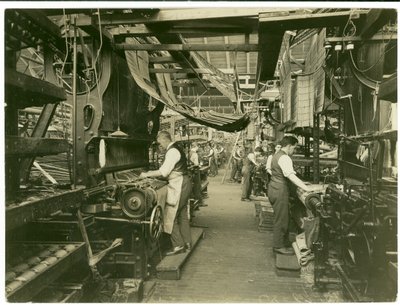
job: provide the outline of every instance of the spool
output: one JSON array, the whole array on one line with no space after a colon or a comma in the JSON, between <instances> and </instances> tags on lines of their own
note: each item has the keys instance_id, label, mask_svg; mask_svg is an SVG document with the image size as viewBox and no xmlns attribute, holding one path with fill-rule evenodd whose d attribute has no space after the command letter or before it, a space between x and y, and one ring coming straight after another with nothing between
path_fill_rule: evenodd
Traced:
<instances>
[{"instance_id":1,"label":"spool","mask_svg":"<svg viewBox=\"0 0 400 305\"><path fill-rule=\"evenodd\" d=\"M6 282L12 281L13 280L16 278L16 273L14 272L7 272L5 278Z\"/></svg>"},{"instance_id":2,"label":"spool","mask_svg":"<svg viewBox=\"0 0 400 305\"><path fill-rule=\"evenodd\" d=\"M37 264L41 262L39 261L41 261L39 257L35 256L37 257L33 257L31 258L27 261L28 265L33 266L31 265L35 265Z\"/></svg>"},{"instance_id":3,"label":"spool","mask_svg":"<svg viewBox=\"0 0 400 305\"><path fill-rule=\"evenodd\" d=\"M66 250L58 250L55 254L56 257L59 258L66 256L68 254Z\"/></svg>"},{"instance_id":4,"label":"spool","mask_svg":"<svg viewBox=\"0 0 400 305\"><path fill-rule=\"evenodd\" d=\"M18 280L12 282L6 286L6 292L10 293L11 292L12 292L21 286L22 286L23 282L19 281L16 281Z\"/></svg>"},{"instance_id":5,"label":"spool","mask_svg":"<svg viewBox=\"0 0 400 305\"><path fill-rule=\"evenodd\" d=\"M45 258L49 256L50 254L51 256L51 252L49 250L46 250L42 251L38 254L39 258Z\"/></svg>"},{"instance_id":6,"label":"spool","mask_svg":"<svg viewBox=\"0 0 400 305\"><path fill-rule=\"evenodd\" d=\"M30 271L27 271L22 274L18 277L15 279L17 280L25 282L23 281L29 281L35 277L36 275L37 274L33 271L29 270Z\"/></svg>"},{"instance_id":7,"label":"spool","mask_svg":"<svg viewBox=\"0 0 400 305\"><path fill-rule=\"evenodd\" d=\"M58 249L59 251L59 246L57 245L52 245L46 250L53 252L57 251Z\"/></svg>"},{"instance_id":8,"label":"spool","mask_svg":"<svg viewBox=\"0 0 400 305\"><path fill-rule=\"evenodd\" d=\"M38 264L34 267L32 269L34 272L39 273L46 269L47 267L48 266L44 263L40 263Z\"/></svg>"},{"instance_id":9,"label":"spool","mask_svg":"<svg viewBox=\"0 0 400 305\"><path fill-rule=\"evenodd\" d=\"M75 249L75 245L71 244L67 245L63 248L67 251L70 252Z\"/></svg>"},{"instance_id":10,"label":"spool","mask_svg":"<svg viewBox=\"0 0 400 305\"><path fill-rule=\"evenodd\" d=\"M53 257L49 257L47 258L42 262L48 265L50 265L54 264L57 260L57 258L52 256Z\"/></svg>"},{"instance_id":11,"label":"spool","mask_svg":"<svg viewBox=\"0 0 400 305\"><path fill-rule=\"evenodd\" d=\"M21 263L23 264L20 264L14 267L13 270L13 271L17 273L21 273L29 269L29 265L25 263Z\"/></svg>"}]
</instances>

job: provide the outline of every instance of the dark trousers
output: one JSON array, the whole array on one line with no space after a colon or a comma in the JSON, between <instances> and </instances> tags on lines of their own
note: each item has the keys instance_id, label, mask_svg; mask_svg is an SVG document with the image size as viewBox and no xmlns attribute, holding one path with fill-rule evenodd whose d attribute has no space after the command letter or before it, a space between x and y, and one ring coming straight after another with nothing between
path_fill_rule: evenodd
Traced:
<instances>
[{"instance_id":1,"label":"dark trousers","mask_svg":"<svg viewBox=\"0 0 400 305\"><path fill-rule=\"evenodd\" d=\"M217 162L215 158L210 158L209 164L210 166L210 175L212 176L216 176L218 173L218 169Z\"/></svg>"},{"instance_id":2,"label":"dark trousers","mask_svg":"<svg viewBox=\"0 0 400 305\"><path fill-rule=\"evenodd\" d=\"M288 237L289 215L289 189L286 184L278 183L271 181L268 186L268 197L271 204L274 212L273 235L273 248L281 248L286 246L289 242Z\"/></svg>"},{"instance_id":3,"label":"dark trousers","mask_svg":"<svg viewBox=\"0 0 400 305\"><path fill-rule=\"evenodd\" d=\"M233 158L232 163L230 178L231 180L235 180L236 174L237 173L239 168L238 166L238 162L235 158L234 160Z\"/></svg>"},{"instance_id":4,"label":"dark trousers","mask_svg":"<svg viewBox=\"0 0 400 305\"><path fill-rule=\"evenodd\" d=\"M195 170L193 174L193 195L194 199L199 200L200 203L202 201L201 186L201 179L199 170Z\"/></svg>"},{"instance_id":5,"label":"dark trousers","mask_svg":"<svg viewBox=\"0 0 400 305\"><path fill-rule=\"evenodd\" d=\"M243 167L243 179L242 190L242 194L241 198L244 199L248 198L249 200L252 191L253 183L251 176L251 171L249 168L245 167Z\"/></svg>"},{"instance_id":6,"label":"dark trousers","mask_svg":"<svg viewBox=\"0 0 400 305\"><path fill-rule=\"evenodd\" d=\"M182 246L186 243L191 243L191 235L188 214L188 203L192 187L192 183L188 175L183 177L182 189L178 208L177 213L175 217L173 228L171 234L171 241L173 247Z\"/></svg>"}]
</instances>

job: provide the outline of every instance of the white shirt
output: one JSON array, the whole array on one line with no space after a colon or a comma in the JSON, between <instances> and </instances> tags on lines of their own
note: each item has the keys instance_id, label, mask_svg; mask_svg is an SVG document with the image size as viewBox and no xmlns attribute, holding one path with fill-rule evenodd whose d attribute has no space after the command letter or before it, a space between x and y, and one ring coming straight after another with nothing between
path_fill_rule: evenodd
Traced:
<instances>
[{"instance_id":1,"label":"white shirt","mask_svg":"<svg viewBox=\"0 0 400 305\"><path fill-rule=\"evenodd\" d=\"M268 156L266 163L266 169L269 174L272 174L271 170L271 166L272 160L273 155L272 154Z\"/></svg>"},{"instance_id":2,"label":"white shirt","mask_svg":"<svg viewBox=\"0 0 400 305\"><path fill-rule=\"evenodd\" d=\"M199 164L199 160L197 152L195 150L191 150L190 161L196 166L200 165Z\"/></svg>"},{"instance_id":3,"label":"white shirt","mask_svg":"<svg viewBox=\"0 0 400 305\"><path fill-rule=\"evenodd\" d=\"M249 153L248 156L247 156L250 161L256 165L257 165L256 158L255 159L255 154L253 153Z\"/></svg>"},{"instance_id":4,"label":"white shirt","mask_svg":"<svg viewBox=\"0 0 400 305\"><path fill-rule=\"evenodd\" d=\"M278 161L278 165L281 167L284 177L288 177L291 174L296 174L293 167L293 162L291 158L286 154L285 154L281 156Z\"/></svg>"},{"instance_id":5,"label":"white shirt","mask_svg":"<svg viewBox=\"0 0 400 305\"><path fill-rule=\"evenodd\" d=\"M164 162L159 169L163 177L168 177L181 157L180 152L175 148L169 149L174 143L175 142L171 142L167 147L167 151L166 153Z\"/></svg>"}]
</instances>

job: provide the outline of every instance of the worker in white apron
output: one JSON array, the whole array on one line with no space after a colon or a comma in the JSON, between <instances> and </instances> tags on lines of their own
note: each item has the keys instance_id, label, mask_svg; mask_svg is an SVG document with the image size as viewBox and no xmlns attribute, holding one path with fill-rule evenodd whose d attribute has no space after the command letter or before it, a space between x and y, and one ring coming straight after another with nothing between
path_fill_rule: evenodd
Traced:
<instances>
[{"instance_id":1,"label":"worker in white apron","mask_svg":"<svg viewBox=\"0 0 400 305\"><path fill-rule=\"evenodd\" d=\"M294 136L285 136L280 143L282 148L278 152L273 155L271 162L271 180L268 185L268 197L274 212L273 235L273 251L276 253L289 255L293 254L293 249L289 246L290 244L288 238L289 214L289 183L292 183L307 192L312 191L302 180L298 178L293 168L293 163L291 157L293 154L297 145L298 141Z\"/></svg>"},{"instance_id":2,"label":"worker in white apron","mask_svg":"<svg viewBox=\"0 0 400 305\"><path fill-rule=\"evenodd\" d=\"M170 234L173 249L165 254L168 255L173 255L191 250L191 237L187 206L191 192L192 187L192 183L187 173L187 160L185 154L181 148L173 142L170 134L165 131L160 131L157 137L157 141L166 151L164 162L158 170L141 173L140 178L153 177L158 177L162 176L168 179L168 186L167 198L164 213L164 232Z\"/></svg>"}]
</instances>

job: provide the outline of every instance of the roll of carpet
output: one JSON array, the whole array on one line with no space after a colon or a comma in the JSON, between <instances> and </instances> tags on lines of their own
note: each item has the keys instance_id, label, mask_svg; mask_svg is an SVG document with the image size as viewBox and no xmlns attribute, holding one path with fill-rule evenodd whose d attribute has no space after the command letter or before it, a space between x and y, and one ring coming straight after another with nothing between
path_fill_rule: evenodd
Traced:
<instances>
[{"instance_id":1,"label":"roll of carpet","mask_svg":"<svg viewBox=\"0 0 400 305\"><path fill-rule=\"evenodd\" d=\"M301 257L300 250L296 242L293 242L292 245L293 248L296 256L299 263L300 265L301 263Z\"/></svg>"},{"instance_id":2,"label":"roll of carpet","mask_svg":"<svg viewBox=\"0 0 400 305\"><path fill-rule=\"evenodd\" d=\"M301 255L303 256L308 255L311 251L307 246L305 238L305 234L304 232L296 236L296 243L299 249Z\"/></svg>"}]
</instances>

